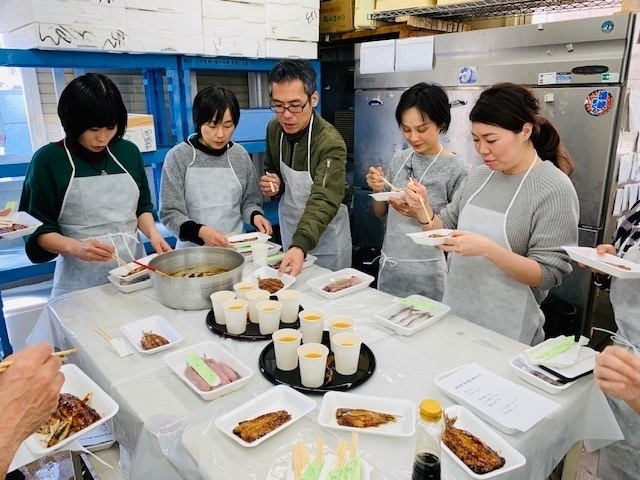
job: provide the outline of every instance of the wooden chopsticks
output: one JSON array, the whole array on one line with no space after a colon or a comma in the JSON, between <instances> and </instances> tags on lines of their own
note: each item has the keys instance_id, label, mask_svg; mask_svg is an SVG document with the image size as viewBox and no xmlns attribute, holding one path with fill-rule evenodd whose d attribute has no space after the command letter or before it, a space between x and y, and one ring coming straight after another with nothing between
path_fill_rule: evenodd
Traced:
<instances>
[{"instance_id":1,"label":"wooden chopsticks","mask_svg":"<svg viewBox=\"0 0 640 480\"><path fill-rule=\"evenodd\" d=\"M392 191L401 192L402 190L394 185L385 178L384 176L380 175L379 176L383 181L384 183L390 187Z\"/></svg>"},{"instance_id":2,"label":"wooden chopsticks","mask_svg":"<svg viewBox=\"0 0 640 480\"><path fill-rule=\"evenodd\" d=\"M119 266L126 268L129 272L129 273L133 273L134 269L128 265L128 263L123 261L119 256L116 250L112 255L112 258L117 262Z\"/></svg>"},{"instance_id":3,"label":"wooden chopsticks","mask_svg":"<svg viewBox=\"0 0 640 480\"><path fill-rule=\"evenodd\" d=\"M78 351L76 347L71 349L61 351L53 352L51 356L63 357L67 355L72 353L76 353ZM12 359L0 362L0 373L6 370L9 366L13 364L13 360L10 360Z\"/></svg>"},{"instance_id":4,"label":"wooden chopsticks","mask_svg":"<svg viewBox=\"0 0 640 480\"><path fill-rule=\"evenodd\" d=\"M433 228L433 222L429 214L424 201L423 197L420 195L416 194L418 197L419 201L426 216L428 222L429 228ZM417 182L418 181L413 178L411 178L412 183L413 182Z\"/></svg>"},{"instance_id":5,"label":"wooden chopsticks","mask_svg":"<svg viewBox=\"0 0 640 480\"><path fill-rule=\"evenodd\" d=\"M95 330L96 332L108 341L111 341L113 338L100 326L99 326L95 328Z\"/></svg>"},{"instance_id":6,"label":"wooden chopsticks","mask_svg":"<svg viewBox=\"0 0 640 480\"><path fill-rule=\"evenodd\" d=\"M166 278L171 278L171 275L165 273L156 269L156 268L150 266L136 260L133 260L133 264L134 263L152 272L156 273L161 276L168 277Z\"/></svg>"}]
</instances>

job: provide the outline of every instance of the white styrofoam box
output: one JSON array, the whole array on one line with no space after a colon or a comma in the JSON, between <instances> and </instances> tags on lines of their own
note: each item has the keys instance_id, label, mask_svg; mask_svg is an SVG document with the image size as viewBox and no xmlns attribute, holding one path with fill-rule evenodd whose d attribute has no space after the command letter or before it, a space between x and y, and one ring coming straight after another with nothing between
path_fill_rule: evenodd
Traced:
<instances>
[{"instance_id":1,"label":"white styrofoam box","mask_svg":"<svg viewBox=\"0 0 640 480\"><path fill-rule=\"evenodd\" d=\"M232 56L254 58L265 58L266 54L266 49L265 40L248 39L243 37L234 37L230 36L224 37L212 37L204 36L204 47L205 55L216 56Z\"/></svg>"},{"instance_id":2,"label":"white styrofoam box","mask_svg":"<svg viewBox=\"0 0 640 480\"><path fill-rule=\"evenodd\" d=\"M123 138L132 142L137 146L141 152L155 151L157 149L154 123L153 116L148 114L129 114L128 117L127 128L123 137Z\"/></svg>"},{"instance_id":3,"label":"white styrofoam box","mask_svg":"<svg viewBox=\"0 0 640 480\"><path fill-rule=\"evenodd\" d=\"M203 20L204 37L226 38L231 37L237 38L241 37L247 40L256 40L262 42L264 51L264 41L266 37L266 24L254 23L248 29L244 22L239 20L222 20L204 17Z\"/></svg>"},{"instance_id":4,"label":"white styrofoam box","mask_svg":"<svg viewBox=\"0 0 640 480\"><path fill-rule=\"evenodd\" d=\"M126 14L128 29L131 34L138 33L154 33L160 37L165 34L176 35L190 35L188 36L202 35L202 22L200 13L172 13L140 10L136 9L126 9Z\"/></svg>"},{"instance_id":5,"label":"white styrofoam box","mask_svg":"<svg viewBox=\"0 0 640 480\"><path fill-rule=\"evenodd\" d=\"M160 35L148 32L134 32L130 37L131 51L135 53L157 53L180 54L198 55L204 52L202 35L193 35L173 34L163 33Z\"/></svg>"},{"instance_id":6,"label":"white styrofoam box","mask_svg":"<svg viewBox=\"0 0 640 480\"><path fill-rule=\"evenodd\" d=\"M122 29L126 29L126 19L124 9L124 0L112 0L108 2L97 0L2 0L0 20L0 33L7 33L34 22L57 23L68 25Z\"/></svg>"},{"instance_id":7,"label":"white styrofoam box","mask_svg":"<svg viewBox=\"0 0 640 480\"><path fill-rule=\"evenodd\" d=\"M34 328L49 298L40 298L27 296L17 298L10 300L5 299L5 306L4 313L9 339L15 353L27 347L26 341Z\"/></svg>"},{"instance_id":8,"label":"white styrofoam box","mask_svg":"<svg viewBox=\"0 0 640 480\"><path fill-rule=\"evenodd\" d=\"M276 4L293 5L314 8L319 10L320 6L321 0L267 0L267 4Z\"/></svg>"},{"instance_id":9,"label":"white styrofoam box","mask_svg":"<svg viewBox=\"0 0 640 480\"><path fill-rule=\"evenodd\" d=\"M94 50L101 50L125 52L130 50L130 38L127 30L104 28L80 28L70 24L33 23L3 35L5 48L26 49L37 48L41 49Z\"/></svg>"},{"instance_id":10,"label":"white styrofoam box","mask_svg":"<svg viewBox=\"0 0 640 480\"><path fill-rule=\"evenodd\" d=\"M266 30L266 38L288 40L313 42L317 42L319 37L319 25L305 25L297 23L288 23L272 21L269 21Z\"/></svg>"},{"instance_id":11,"label":"white styrofoam box","mask_svg":"<svg viewBox=\"0 0 640 480\"><path fill-rule=\"evenodd\" d=\"M182 0L178 1L174 0L123 0L127 9L135 9L160 12L191 13L201 14L201 0Z\"/></svg>"},{"instance_id":12,"label":"white styrofoam box","mask_svg":"<svg viewBox=\"0 0 640 480\"><path fill-rule=\"evenodd\" d=\"M267 20L269 21L289 23L295 23L303 25L312 25L319 26L319 9L294 5L275 4L269 3L267 6Z\"/></svg>"},{"instance_id":13,"label":"white styrofoam box","mask_svg":"<svg viewBox=\"0 0 640 480\"><path fill-rule=\"evenodd\" d=\"M265 41L266 47L266 58L292 58L317 59L318 51L317 42L301 42L286 40L268 39Z\"/></svg>"},{"instance_id":14,"label":"white styrofoam box","mask_svg":"<svg viewBox=\"0 0 640 480\"><path fill-rule=\"evenodd\" d=\"M221 20L239 20L246 23L265 23L267 10L265 4L244 3L222 0L202 0L202 16L206 18L211 18ZM236 35L241 36L245 30L250 30L246 25L245 28Z\"/></svg>"}]
</instances>

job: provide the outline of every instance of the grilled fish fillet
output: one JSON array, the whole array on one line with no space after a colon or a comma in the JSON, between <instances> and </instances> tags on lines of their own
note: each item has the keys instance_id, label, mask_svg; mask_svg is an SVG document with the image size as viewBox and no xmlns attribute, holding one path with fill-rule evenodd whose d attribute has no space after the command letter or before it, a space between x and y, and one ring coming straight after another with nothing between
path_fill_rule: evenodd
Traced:
<instances>
[{"instance_id":1,"label":"grilled fish fillet","mask_svg":"<svg viewBox=\"0 0 640 480\"><path fill-rule=\"evenodd\" d=\"M336 411L336 420L339 425L360 428L376 427L396 420L396 416L364 409L360 409L338 408Z\"/></svg>"},{"instance_id":2,"label":"grilled fish fillet","mask_svg":"<svg viewBox=\"0 0 640 480\"><path fill-rule=\"evenodd\" d=\"M250 420L246 420L241 422L233 429L233 433L246 442L251 443L266 435L290 420L291 420L291 416L286 410L279 410L279 411L267 413Z\"/></svg>"},{"instance_id":3,"label":"grilled fish fillet","mask_svg":"<svg viewBox=\"0 0 640 480\"><path fill-rule=\"evenodd\" d=\"M102 417L91 407L86 403L89 401L90 395L82 400L71 394L65 393L61 393L59 397L59 402L57 411L57 415L63 418L72 418L71 432L73 433L83 429L99 420Z\"/></svg>"},{"instance_id":4,"label":"grilled fish fillet","mask_svg":"<svg viewBox=\"0 0 640 480\"><path fill-rule=\"evenodd\" d=\"M443 437L443 441L448 448L470 468L475 474L485 474L505 466L505 459L475 436L467 431L459 429L453 426L457 418L455 417L446 417L445 422L445 429Z\"/></svg>"}]
</instances>

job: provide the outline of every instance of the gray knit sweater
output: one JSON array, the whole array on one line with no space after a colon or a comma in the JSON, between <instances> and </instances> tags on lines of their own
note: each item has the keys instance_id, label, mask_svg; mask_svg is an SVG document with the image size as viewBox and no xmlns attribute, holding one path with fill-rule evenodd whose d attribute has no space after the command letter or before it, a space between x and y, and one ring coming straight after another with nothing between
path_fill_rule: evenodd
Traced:
<instances>
[{"instance_id":1,"label":"gray knit sweater","mask_svg":"<svg viewBox=\"0 0 640 480\"><path fill-rule=\"evenodd\" d=\"M166 228L178 237L180 233L180 228L185 222L192 221L188 213L185 197L185 181L187 169L204 168L228 168L232 167L242 187L242 196L241 209L237 212L244 222L250 224L253 212L263 213L262 206L262 196L259 190L257 172L246 150L240 145L234 143L226 152L219 156L208 154L195 148L195 161L193 161L194 148L186 142L182 142L171 149L167 154L163 165L161 191L161 205L159 213L160 219ZM225 188L227 186L212 184L211 189ZM214 223L207 226L217 228Z\"/></svg>"},{"instance_id":2,"label":"gray knit sweater","mask_svg":"<svg viewBox=\"0 0 640 480\"><path fill-rule=\"evenodd\" d=\"M548 290L560 284L564 275L569 274L572 270L569 257L560 246L577 245L578 237L579 205L577 195L569 178L549 161L545 162L531 170L506 219L506 233L512 250L516 253L536 260L541 265L543 277L541 287L532 290L538 302L545 298ZM472 201L473 205L504 213L525 174L511 175L495 172L491 179ZM439 213L445 228L456 229L459 213L469 199L481 186L492 171L486 166L481 165L472 169L461 188L457 190L451 203Z\"/></svg>"}]
</instances>

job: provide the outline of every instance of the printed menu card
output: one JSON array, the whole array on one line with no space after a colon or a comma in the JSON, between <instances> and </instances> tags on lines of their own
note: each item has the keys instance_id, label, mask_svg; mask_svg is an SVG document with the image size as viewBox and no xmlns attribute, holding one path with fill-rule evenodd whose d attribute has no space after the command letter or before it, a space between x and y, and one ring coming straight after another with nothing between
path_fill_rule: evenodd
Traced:
<instances>
[{"instance_id":1,"label":"printed menu card","mask_svg":"<svg viewBox=\"0 0 640 480\"><path fill-rule=\"evenodd\" d=\"M522 432L526 431L559 407L559 404L541 395L531 391L487 370L476 363L470 363L444 378L436 378L436 384L450 396L461 403L470 407L483 417L496 423L509 429L514 429Z\"/></svg>"}]
</instances>

